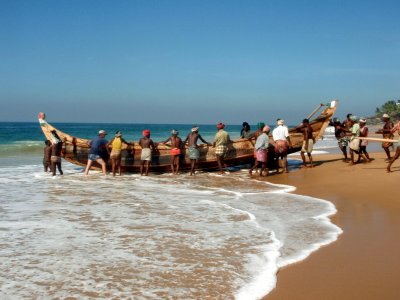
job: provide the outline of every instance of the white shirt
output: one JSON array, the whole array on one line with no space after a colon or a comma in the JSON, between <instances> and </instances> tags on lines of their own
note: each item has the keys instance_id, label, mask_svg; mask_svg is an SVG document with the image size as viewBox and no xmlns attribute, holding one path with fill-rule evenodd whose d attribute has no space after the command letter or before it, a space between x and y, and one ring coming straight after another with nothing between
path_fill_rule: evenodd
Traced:
<instances>
[{"instance_id":1,"label":"white shirt","mask_svg":"<svg viewBox=\"0 0 400 300\"><path fill-rule=\"evenodd\" d=\"M272 133L273 139L274 141L283 140L287 140L287 136L288 138L289 136L288 128L286 126L280 125L274 129Z\"/></svg>"}]
</instances>

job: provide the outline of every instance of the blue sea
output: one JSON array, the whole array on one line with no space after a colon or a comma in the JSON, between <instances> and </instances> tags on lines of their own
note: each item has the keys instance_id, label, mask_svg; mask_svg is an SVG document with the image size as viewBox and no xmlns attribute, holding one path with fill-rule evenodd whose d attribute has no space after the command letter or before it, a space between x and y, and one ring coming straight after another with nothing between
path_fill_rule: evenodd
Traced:
<instances>
[{"instance_id":1,"label":"blue sea","mask_svg":"<svg viewBox=\"0 0 400 300\"><path fill-rule=\"evenodd\" d=\"M336 240L342 230L330 222L329 217L337 211L329 201L290 193L295 187L272 184L268 182L249 178L246 166L234 169L222 176L212 172L200 172L193 176L183 173L177 176L165 174L142 177L136 174L124 174L120 177L103 176L95 170L85 177L82 168L63 161L64 176L51 176L43 171L42 161L44 142L40 127L37 123L0 123L0 299L60 298L81 299L260 299L274 288L279 268L302 260L321 247ZM112 134L121 129L126 140L137 142L143 129L150 129L154 141L165 140L172 129L178 129L184 139L193 125L53 123L56 128L75 136L92 139L101 128ZM320 152L335 148L337 143L329 130L325 138L317 144ZM215 125L199 125L202 136L211 143L215 133ZM241 125L225 127L233 139L238 137ZM299 161L290 159L291 169L297 168Z\"/></svg>"}]
</instances>

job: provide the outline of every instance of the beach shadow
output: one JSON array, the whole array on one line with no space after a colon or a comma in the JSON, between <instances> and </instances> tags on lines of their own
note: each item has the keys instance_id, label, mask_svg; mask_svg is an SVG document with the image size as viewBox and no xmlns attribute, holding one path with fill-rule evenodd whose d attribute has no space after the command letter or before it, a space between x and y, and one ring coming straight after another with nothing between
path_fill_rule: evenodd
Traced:
<instances>
[{"instance_id":1,"label":"beach shadow","mask_svg":"<svg viewBox=\"0 0 400 300\"><path fill-rule=\"evenodd\" d=\"M339 161L343 161L344 164L346 164L346 162L344 162L342 158L337 158L335 159L331 159L318 161L314 161L314 167L317 167L322 165L326 163L330 163Z\"/></svg>"}]
</instances>

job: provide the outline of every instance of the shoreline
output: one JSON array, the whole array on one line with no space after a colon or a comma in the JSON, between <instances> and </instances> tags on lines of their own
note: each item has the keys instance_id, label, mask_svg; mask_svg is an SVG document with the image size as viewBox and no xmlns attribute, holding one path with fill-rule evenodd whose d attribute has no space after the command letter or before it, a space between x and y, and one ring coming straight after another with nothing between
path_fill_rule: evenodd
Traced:
<instances>
[{"instance_id":1,"label":"shoreline","mask_svg":"<svg viewBox=\"0 0 400 300\"><path fill-rule=\"evenodd\" d=\"M396 191L400 181L400 160L396 161L392 167L393 172L389 174L386 171L385 153L381 152L374 152L369 154L374 160L370 163L363 163L350 166L346 163L342 162L340 154L322 154L313 156L315 168L300 169L289 173L268 177L268 181L275 184L284 184L295 186L296 190L292 193L320 198L331 202L336 206L337 213L331 217L332 222L344 231L336 241L319 249L304 260L284 267L278 271L276 288L263 298L264 300L301 299L308 300L319 299L400 299L400 288L397 283L400 276L400 256L398 252L400 248L400 198Z\"/></svg>"}]
</instances>

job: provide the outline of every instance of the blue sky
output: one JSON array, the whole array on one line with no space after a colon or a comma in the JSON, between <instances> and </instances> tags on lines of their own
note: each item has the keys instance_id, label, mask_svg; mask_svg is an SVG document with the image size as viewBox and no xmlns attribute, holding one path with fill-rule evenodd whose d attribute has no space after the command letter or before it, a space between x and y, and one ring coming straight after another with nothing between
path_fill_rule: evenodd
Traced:
<instances>
[{"instance_id":1,"label":"blue sky","mask_svg":"<svg viewBox=\"0 0 400 300\"><path fill-rule=\"evenodd\" d=\"M374 114L375 108L388 100L400 99L400 40L399 1L309 1L305 0L289 1L196 1L192 0L180 1L94 1L36 1L0 0L0 121L35 121L37 112L46 111L49 121L159 123L217 123L238 124L245 120L253 124L259 121L271 123L279 117L286 119L289 124L296 124L322 102L339 99L338 117L343 118L348 112L363 116Z\"/></svg>"}]
</instances>

